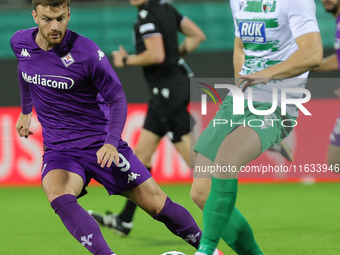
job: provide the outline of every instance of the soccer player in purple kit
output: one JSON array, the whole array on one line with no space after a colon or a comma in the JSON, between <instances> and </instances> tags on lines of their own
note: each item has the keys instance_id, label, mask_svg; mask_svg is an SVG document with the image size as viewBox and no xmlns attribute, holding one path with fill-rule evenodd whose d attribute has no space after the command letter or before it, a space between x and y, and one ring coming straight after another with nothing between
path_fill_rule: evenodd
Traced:
<instances>
[{"instance_id":1,"label":"soccer player in purple kit","mask_svg":"<svg viewBox=\"0 0 340 255\"><path fill-rule=\"evenodd\" d=\"M21 101L22 111L17 122L16 128L19 136L28 138L32 133L30 127L33 104L42 127L44 142L44 150L42 172L42 186L53 209L58 215L69 232L86 248L93 254L102 255L110 255L115 254L106 243L96 222L77 202L77 198L87 193L85 188L92 178L102 184L110 195L121 194L134 202L155 219L164 223L172 233L180 237L197 249L201 231L188 211L174 202L159 188L148 171L136 157L126 142L121 140L121 134L126 121L127 102L120 82L106 56L94 42L66 28L70 19L69 0L33 0L33 8L32 15L38 27L16 32L11 39L11 46L18 60L18 76L21 92ZM109 109L109 119L101 109L102 103L98 95L104 99Z\"/></svg>"},{"instance_id":2,"label":"soccer player in purple kit","mask_svg":"<svg viewBox=\"0 0 340 255\"><path fill-rule=\"evenodd\" d=\"M318 71L326 72L339 70L340 52L340 0L322 0L322 2L326 11L333 14L333 15L336 20L336 36L334 46L336 53L324 58L321 65L317 68L313 70ZM330 142L328 150L328 164L331 169L335 172L339 172L340 162L340 114L336 121L332 132L330 135ZM340 99L340 88L334 92Z\"/></svg>"}]
</instances>

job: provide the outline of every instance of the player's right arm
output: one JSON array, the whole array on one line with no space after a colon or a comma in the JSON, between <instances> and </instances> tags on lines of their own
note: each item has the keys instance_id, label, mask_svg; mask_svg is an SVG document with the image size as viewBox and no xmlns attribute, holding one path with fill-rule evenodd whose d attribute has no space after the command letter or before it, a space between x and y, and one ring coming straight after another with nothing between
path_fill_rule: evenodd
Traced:
<instances>
[{"instance_id":1,"label":"player's right arm","mask_svg":"<svg viewBox=\"0 0 340 255\"><path fill-rule=\"evenodd\" d=\"M323 59L320 66L317 68L313 69L313 71L326 72L335 71L339 70L339 64L337 54L333 54Z\"/></svg>"},{"instance_id":2,"label":"player's right arm","mask_svg":"<svg viewBox=\"0 0 340 255\"><path fill-rule=\"evenodd\" d=\"M16 129L19 136L27 138L31 135L33 135L33 132L29 130L31 124L32 108L32 102L31 93L29 87L25 81L23 80L20 69L18 67L18 78L20 86L21 100L21 105L22 111L17 121L16 125Z\"/></svg>"},{"instance_id":3,"label":"player's right arm","mask_svg":"<svg viewBox=\"0 0 340 255\"><path fill-rule=\"evenodd\" d=\"M113 51L112 53L114 66L120 68L127 66L145 66L163 63L165 59L166 55L164 47L163 38L161 34L155 34L149 36L144 39L145 50L139 54L128 55L127 52L121 44L118 51Z\"/></svg>"},{"instance_id":4,"label":"player's right arm","mask_svg":"<svg viewBox=\"0 0 340 255\"><path fill-rule=\"evenodd\" d=\"M33 132L29 130L31 122L32 111L33 105L30 88L22 76L22 72L20 68L20 58L22 47L20 44L23 37L22 34L25 33L25 30L19 30L11 37L10 44L12 49L16 57L19 61L17 71L18 79L20 87L21 101L21 105L22 111L17 121L16 125L16 129L20 137L28 138L29 135L33 135Z\"/></svg>"},{"instance_id":5,"label":"player's right arm","mask_svg":"<svg viewBox=\"0 0 340 255\"><path fill-rule=\"evenodd\" d=\"M33 135L33 132L29 130L29 128L31 124L31 120L32 112L28 114L25 114L21 113L17 121L16 125L16 129L19 136L22 137L28 138L30 136L28 135Z\"/></svg>"}]
</instances>

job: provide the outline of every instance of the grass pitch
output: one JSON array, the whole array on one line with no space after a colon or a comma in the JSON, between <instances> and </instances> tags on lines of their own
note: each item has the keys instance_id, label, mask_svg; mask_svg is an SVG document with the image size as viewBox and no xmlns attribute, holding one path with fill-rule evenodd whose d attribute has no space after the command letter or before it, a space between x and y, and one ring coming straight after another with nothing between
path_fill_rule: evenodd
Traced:
<instances>
[{"instance_id":1,"label":"grass pitch","mask_svg":"<svg viewBox=\"0 0 340 255\"><path fill-rule=\"evenodd\" d=\"M311 185L298 184L244 184L239 186L237 206L244 214L253 228L257 240L265 255L302 255L307 254L338 255L340 250L339 238L340 234L340 183L318 183ZM0 188L0 255L84 255L90 253L84 248L71 236L50 207L48 202L41 188ZM157 222L140 209L138 209L134 219L135 225L129 237L123 238L116 236L110 229L102 228L103 234L111 248L119 255L159 255L164 252L172 250L181 251L189 255L195 253L194 249L179 238L171 234L162 223ZM115 196L109 197L103 187L89 187L89 194L78 201L86 210L91 209L102 212L108 209L119 213L125 201L123 197ZM202 214L189 198L190 185L171 185L161 187L173 200L185 206L192 214L200 226L202 226ZM219 248L226 254L235 254L221 241Z\"/></svg>"}]
</instances>

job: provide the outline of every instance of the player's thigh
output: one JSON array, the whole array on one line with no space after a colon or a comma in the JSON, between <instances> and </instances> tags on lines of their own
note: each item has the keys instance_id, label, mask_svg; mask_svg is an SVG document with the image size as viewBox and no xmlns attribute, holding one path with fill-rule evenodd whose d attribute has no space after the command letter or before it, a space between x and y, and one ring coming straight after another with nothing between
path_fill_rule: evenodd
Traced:
<instances>
[{"instance_id":1,"label":"player's thigh","mask_svg":"<svg viewBox=\"0 0 340 255\"><path fill-rule=\"evenodd\" d=\"M337 166L339 169L340 159L340 146L335 145L331 143L330 142L328 149L328 164L329 166L333 165L333 166L337 164L339 166Z\"/></svg>"},{"instance_id":2,"label":"player's thigh","mask_svg":"<svg viewBox=\"0 0 340 255\"><path fill-rule=\"evenodd\" d=\"M149 158L151 158L152 155L155 151L156 150L159 143L162 138L158 135L148 130L143 128L141 131L139 139L137 144L134 150L134 152L140 160L144 163L143 161Z\"/></svg>"},{"instance_id":3,"label":"player's thigh","mask_svg":"<svg viewBox=\"0 0 340 255\"><path fill-rule=\"evenodd\" d=\"M239 126L235 129L225 137L218 150L214 162L214 166L218 169L218 167L224 167L224 171L215 171L213 174L214 177L219 178L237 178L239 171L241 167L246 165L256 158L261 154L261 142L259 134L252 128L247 126Z\"/></svg>"},{"instance_id":4,"label":"player's thigh","mask_svg":"<svg viewBox=\"0 0 340 255\"><path fill-rule=\"evenodd\" d=\"M152 177L147 180L138 186L130 190L122 192L122 195L135 203L150 215L152 216L160 212L164 206L167 196L160 188L157 184Z\"/></svg>"},{"instance_id":5,"label":"player's thigh","mask_svg":"<svg viewBox=\"0 0 340 255\"><path fill-rule=\"evenodd\" d=\"M331 134L330 135L330 142L328 150L328 164L330 165L339 164L340 162L340 116L337 117L339 118L337 118Z\"/></svg>"},{"instance_id":6,"label":"player's thigh","mask_svg":"<svg viewBox=\"0 0 340 255\"><path fill-rule=\"evenodd\" d=\"M76 173L71 172L61 169L53 169L47 173L44 177L42 181L42 186L50 203L56 198L60 196L65 194L69 194L77 196L81 193L84 183L83 178Z\"/></svg>"}]
</instances>

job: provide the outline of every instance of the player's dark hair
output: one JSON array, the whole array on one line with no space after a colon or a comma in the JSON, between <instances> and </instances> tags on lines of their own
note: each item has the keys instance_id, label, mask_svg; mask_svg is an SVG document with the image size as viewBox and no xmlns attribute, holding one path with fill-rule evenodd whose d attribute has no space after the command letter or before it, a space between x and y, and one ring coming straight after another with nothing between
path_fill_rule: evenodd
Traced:
<instances>
[{"instance_id":1,"label":"player's dark hair","mask_svg":"<svg viewBox=\"0 0 340 255\"><path fill-rule=\"evenodd\" d=\"M70 1L71 0L32 0L32 5L34 10L36 10L36 7L39 5L46 7L47 6L56 7L60 6L65 7L65 6L69 7Z\"/></svg>"}]
</instances>

